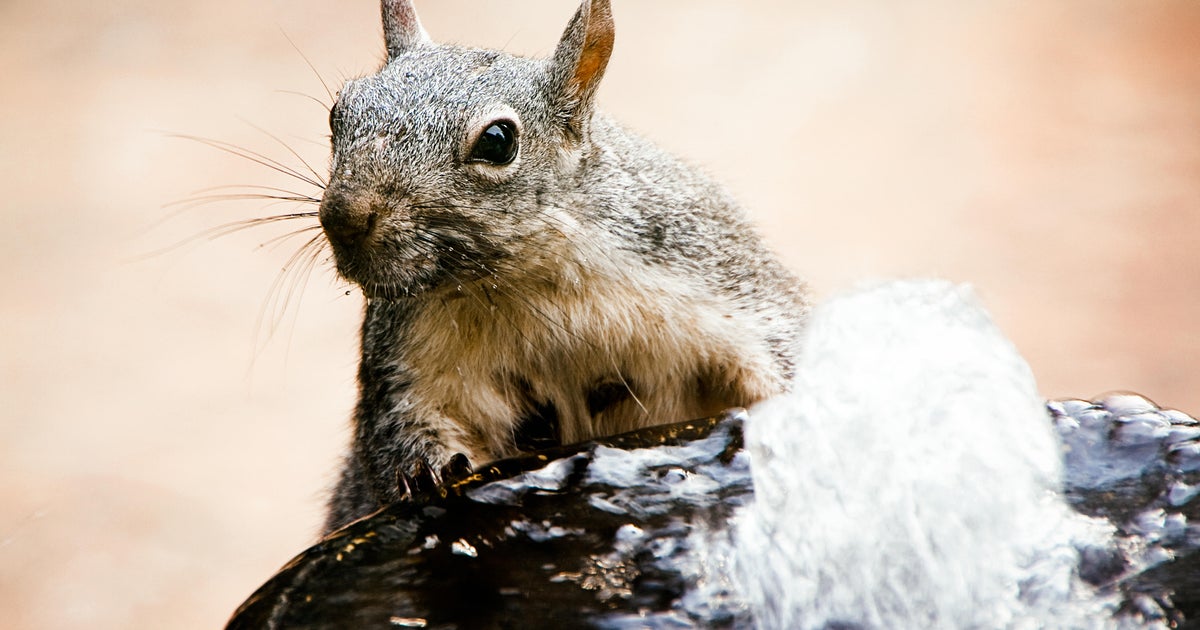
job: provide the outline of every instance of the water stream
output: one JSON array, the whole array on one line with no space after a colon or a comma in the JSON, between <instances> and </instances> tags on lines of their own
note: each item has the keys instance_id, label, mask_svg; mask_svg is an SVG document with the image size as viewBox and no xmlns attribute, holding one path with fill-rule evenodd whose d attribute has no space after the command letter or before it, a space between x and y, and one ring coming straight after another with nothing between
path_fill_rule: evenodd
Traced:
<instances>
[{"instance_id":1,"label":"water stream","mask_svg":"<svg viewBox=\"0 0 1200 630\"><path fill-rule=\"evenodd\" d=\"M1137 625L1131 618L1113 619L1119 598L1079 578L1080 550L1112 548L1116 531L1110 522L1073 511L1063 493L1064 469L1058 436L1027 365L966 288L939 282L900 282L829 301L814 313L797 376L796 394L753 409L746 430L753 466L755 501L738 516L732 554L741 591L761 628L1099 628ZM1089 477L1097 467L1076 465L1071 475Z\"/></svg>"}]
</instances>

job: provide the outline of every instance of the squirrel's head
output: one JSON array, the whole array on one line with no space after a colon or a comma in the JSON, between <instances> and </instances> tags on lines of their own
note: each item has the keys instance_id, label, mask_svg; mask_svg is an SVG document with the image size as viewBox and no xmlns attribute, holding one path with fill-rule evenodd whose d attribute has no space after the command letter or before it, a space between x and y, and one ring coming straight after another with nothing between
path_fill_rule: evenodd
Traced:
<instances>
[{"instance_id":1,"label":"squirrel's head","mask_svg":"<svg viewBox=\"0 0 1200 630\"><path fill-rule=\"evenodd\" d=\"M533 60L493 51L434 44L424 32L410 0L382 0L382 10L388 60L377 74L346 82L331 110L332 156L330 180L320 206L320 221L333 249L339 273L361 286L369 297L398 297L440 285L489 275L514 252L512 244L553 227L538 218L540 197L569 188L582 156L589 150L594 96L612 49L613 25L608 0L584 0L563 35L551 59Z\"/></svg>"}]
</instances>

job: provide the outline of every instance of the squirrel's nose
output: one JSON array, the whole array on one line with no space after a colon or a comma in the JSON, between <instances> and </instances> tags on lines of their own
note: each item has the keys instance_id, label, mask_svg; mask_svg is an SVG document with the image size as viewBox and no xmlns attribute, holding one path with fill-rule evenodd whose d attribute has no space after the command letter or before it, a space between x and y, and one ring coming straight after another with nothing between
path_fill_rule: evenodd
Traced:
<instances>
[{"instance_id":1,"label":"squirrel's nose","mask_svg":"<svg viewBox=\"0 0 1200 630\"><path fill-rule=\"evenodd\" d=\"M357 249L369 238L375 229L379 214L375 204L337 194L327 194L321 203L319 210L319 219L326 235L336 249Z\"/></svg>"}]
</instances>

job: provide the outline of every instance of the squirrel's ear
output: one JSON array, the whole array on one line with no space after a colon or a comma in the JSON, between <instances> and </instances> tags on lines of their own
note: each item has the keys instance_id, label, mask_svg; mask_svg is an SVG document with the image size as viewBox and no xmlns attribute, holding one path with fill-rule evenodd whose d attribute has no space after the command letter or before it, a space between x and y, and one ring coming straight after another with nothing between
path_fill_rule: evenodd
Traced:
<instances>
[{"instance_id":1,"label":"squirrel's ear","mask_svg":"<svg viewBox=\"0 0 1200 630\"><path fill-rule=\"evenodd\" d=\"M424 30L417 16L412 0L382 0L381 10L387 51L389 61L395 59L408 48L429 43L430 39Z\"/></svg>"},{"instance_id":2,"label":"squirrel's ear","mask_svg":"<svg viewBox=\"0 0 1200 630\"><path fill-rule=\"evenodd\" d=\"M572 129L581 135L585 132L592 110L594 95L612 52L614 37L614 26L609 0L583 0L578 10L567 27L556 49L552 62L552 79L558 96L567 108Z\"/></svg>"}]
</instances>

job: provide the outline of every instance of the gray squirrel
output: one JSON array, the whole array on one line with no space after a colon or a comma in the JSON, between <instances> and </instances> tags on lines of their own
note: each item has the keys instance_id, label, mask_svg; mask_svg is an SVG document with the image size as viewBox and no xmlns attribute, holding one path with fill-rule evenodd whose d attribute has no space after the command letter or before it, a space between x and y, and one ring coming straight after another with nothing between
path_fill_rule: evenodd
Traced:
<instances>
[{"instance_id":1,"label":"gray squirrel","mask_svg":"<svg viewBox=\"0 0 1200 630\"><path fill-rule=\"evenodd\" d=\"M332 171L318 211L340 275L361 287L366 298L353 443L330 501L327 532L400 499L409 488L522 452L715 413L727 408L746 406L786 390L792 377L796 344L808 310L806 287L770 253L733 200L709 179L620 126L595 109L595 94L613 47L614 30L609 0L583 0L550 59L527 59L496 51L434 44L422 28L411 0L382 0L387 62L377 74L346 82L330 112Z\"/></svg>"}]
</instances>

